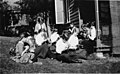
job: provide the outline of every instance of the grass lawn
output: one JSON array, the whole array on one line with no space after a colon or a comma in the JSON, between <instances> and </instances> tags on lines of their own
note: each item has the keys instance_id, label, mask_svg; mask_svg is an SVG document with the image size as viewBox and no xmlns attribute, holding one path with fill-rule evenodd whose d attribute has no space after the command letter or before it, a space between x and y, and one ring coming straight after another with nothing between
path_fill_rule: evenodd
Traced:
<instances>
[{"instance_id":1,"label":"grass lawn","mask_svg":"<svg viewBox=\"0 0 120 74\"><path fill-rule=\"evenodd\" d=\"M42 65L36 64L23 64L17 63L13 61L9 58L10 56L8 52L9 52L9 48L13 46L18 39L19 38L11 37L4 37L0 36L0 74L6 73L4 74L17 73L120 73L120 58L111 57L107 59L101 60L87 60L82 63L61 63L61 62L54 59L53 60L48 58L44 59L39 59L39 61L43 63Z\"/></svg>"}]
</instances>

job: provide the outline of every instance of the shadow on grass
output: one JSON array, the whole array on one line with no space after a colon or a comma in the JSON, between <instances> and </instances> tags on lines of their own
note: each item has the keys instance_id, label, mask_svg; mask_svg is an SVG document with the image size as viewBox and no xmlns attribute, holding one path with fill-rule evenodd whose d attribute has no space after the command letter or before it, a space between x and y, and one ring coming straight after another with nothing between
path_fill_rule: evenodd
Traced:
<instances>
[{"instance_id":1,"label":"shadow on grass","mask_svg":"<svg viewBox=\"0 0 120 74\"><path fill-rule=\"evenodd\" d=\"M46 60L47 59L43 60L42 59L43 65L31 64L23 64L17 63L8 58L0 58L0 63L1 61L0 66L0 72L1 74L6 73L10 73L8 74L13 73L119 73L120 71L120 62L115 63L107 62L103 64L97 64L99 65L95 64L87 64L89 65L85 64L78 64L80 63L76 64L72 63L72 64L63 63L57 62L55 66L55 62L54 64L55 60L54 61L50 59ZM51 61L53 63L50 63ZM49 60L50 62L48 62Z\"/></svg>"},{"instance_id":2,"label":"shadow on grass","mask_svg":"<svg viewBox=\"0 0 120 74\"><path fill-rule=\"evenodd\" d=\"M99 61L101 60L94 61L96 60L87 60L86 62L80 63L69 63L71 64L66 63L62 63L56 60L48 59L39 59L39 62L40 60L43 64L42 65L32 64L23 64L17 63L13 61L9 58L9 53L8 55L9 49L10 47L14 45L17 40L17 38L13 38L4 37L0 38L0 44L1 42L0 47L0 74L6 73L4 74L17 73L119 73L120 71L120 61L118 62L111 62L107 61L107 62L103 60ZM112 60L114 60L113 58ZM91 62L93 63L90 63Z\"/></svg>"}]
</instances>

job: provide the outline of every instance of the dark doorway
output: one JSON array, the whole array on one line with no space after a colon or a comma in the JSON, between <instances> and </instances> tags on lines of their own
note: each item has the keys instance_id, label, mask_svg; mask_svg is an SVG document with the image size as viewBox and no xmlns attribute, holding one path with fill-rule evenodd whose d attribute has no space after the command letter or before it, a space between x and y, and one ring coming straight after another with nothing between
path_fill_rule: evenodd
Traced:
<instances>
[{"instance_id":1,"label":"dark doorway","mask_svg":"<svg viewBox=\"0 0 120 74\"><path fill-rule=\"evenodd\" d=\"M79 5L80 12L81 20L82 18L84 23L85 23L93 21L95 21L95 4L94 0L76 0L75 4L76 3L75 5Z\"/></svg>"}]
</instances>

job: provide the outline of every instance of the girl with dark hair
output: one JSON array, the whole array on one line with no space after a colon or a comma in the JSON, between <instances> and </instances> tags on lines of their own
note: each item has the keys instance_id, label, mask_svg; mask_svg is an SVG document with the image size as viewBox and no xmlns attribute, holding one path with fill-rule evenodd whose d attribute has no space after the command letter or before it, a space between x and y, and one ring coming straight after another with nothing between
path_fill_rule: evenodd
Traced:
<instances>
[{"instance_id":1,"label":"girl with dark hair","mask_svg":"<svg viewBox=\"0 0 120 74\"><path fill-rule=\"evenodd\" d=\"M21 35L21 41L20 39L16 45L15 50L15 54L16 54L13 58L12 56L12 60L17 61L15 62L26 63L32 63L32 59L34 58L34 54L35 44L34 39L31 35L30 37L30 34L26 32L22 34ZM17 57L17 58L16 59L16 57Z\"/></svg>"},{"instance_id":2,"label":"girl with dark hair","mask_svg":"<svg viewBox=\"0 0 120 74\"><path fill-rule=\"evenodd\" d=\"M79 32L79 29L72 23L71 22L69 29L70 33L72 34L76 32Z\"/></svg>"},{"instance_id":3,"label":"girl with dark hair","mask_svg":"<svg viewBox=\"0 0 120 74\"><path fill-rule=\"evenodd\" d=\"M68 49L68 45L67 42L68 38L64 35L62 35L60 39L56 42L56 52L60 54L64 51Z\"/></svg>"},{"instance_id":4,"label":"girl with dark hair","mask_svg":"<svg viewBox=\"0 0 120 74\"><path fill-rule=\"evenodd\" d=\"M20 39L16 45L16 55L21 56L22 53L24 49L24 45L27 44L28 40L29 40L30 36L27 32L23 32L25 33L22 33Z\"/></svg>"},{"instance_id":5,"label":"girl with dark hair","mask_svg":"<svg viewBox=\"0 0 120 74\"><path fill-rule=\"evenodd\" d=\"M39 31L40 29L41 31L41 25L42 17L37 17L37 19L35 27L35 31L33 32L38 33Z\"/></svg>"},{"instance_id":6,"label":"girl with dark hair","mask_svg":"<svg viewBox=\"0 0 120 74\"><path fill-rule=\"evenodd\" d=\"M96 40L95 42L96 36L96 31L95 26L92 25L94 24L88 23L86 26L86 31L87 29L86 36L87 40L86 38L82 43L84 47L87 52L86 57L87 57L91 54L95 52L94 46L96 45Z\"/></svg>"}]
</instances>

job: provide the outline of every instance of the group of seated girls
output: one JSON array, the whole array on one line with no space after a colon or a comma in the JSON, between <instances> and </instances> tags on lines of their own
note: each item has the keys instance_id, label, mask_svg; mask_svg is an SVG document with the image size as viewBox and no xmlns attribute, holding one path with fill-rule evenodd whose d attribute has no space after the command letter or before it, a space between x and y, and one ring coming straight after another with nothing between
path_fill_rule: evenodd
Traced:
<instances>
[{"instance_id":1,"label":"group of seated girls","mask_svg":"<svg viewBox=\"0 0 120 74\"><path fill-rule=\"evenodd\" d=\"M69 38L68 35L68 34L64 32L63 33L61 36L58 34L57 29L55 29L52 34L48 39L47 36L47 35L45 31L43 30L41 30L38 34L32 35L27 32L23 33L15 46L15 48L13 49L10 49L10 54L14 53L13 52L14 49L14 51L15 56L11 58L14 60L14 61L22 63L31 63L36 62L38 58L46 58L46 57L55 59L68 62L79 62L70 58L69 57L69 56L62 55L63 52L65 51L72 50L76 50L78 46L79 42L78 37L77 38L78 33L76 32L72 33ZM53 49L54 51L54 52L52 51Z\"/></svg>"},{"instance_id":2,"label":"group of seated girls","mask_svg":"<svg viewBox=\"0 0 120 74\"><path fill-rule=\"evenodd\" d=\"M63 34L61 35L58 34L57 29L54 30L52 34L48 39L47 34L45 31L46 30L40 30L37 34L33 35L32 35L27 32L22 34L21 37L21 38L17 43L14 49L15 56L11 58L14 60L14 61L22 63L30 63L37 62L38 60L38 58L48 58L46 57L56 59L60 61L69 63L74 62L82 62L78 59L78 55L74 54L74 53L69 55L68 52L69 51L74 51L78 49L79 43L78 35L79 31L72 23L69 30L70 34L67 33L69 32L63 32ZM89 34L91 35L87 35L87 36L92 39L91 40L83 41L83 45L85 45L85 48L87 51L86 57L87 56L91 53L93 49L93 45L95 37L95 35L93 34ZM10 53L13 53L13 49L12 50L11 48ZM90 29L92 28L90 25ZM94 33L94 29L93 32L91 33ZM94 35L93 36L93 37L90 36ZM54 52L52 51L55 50ZM63 54L66 53L68 54ZM92 31L91 29L90 31Z\"/></svg>"}]
</instances>

